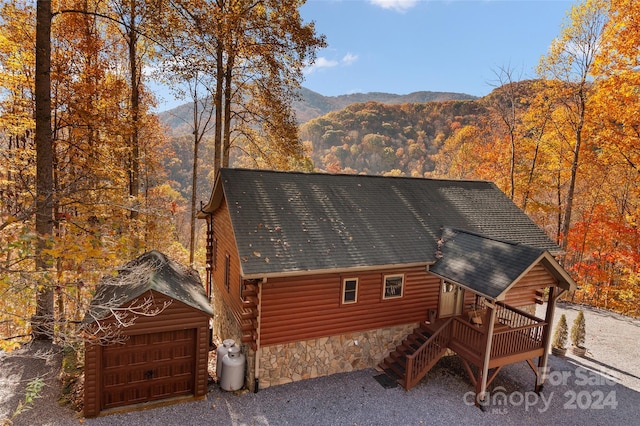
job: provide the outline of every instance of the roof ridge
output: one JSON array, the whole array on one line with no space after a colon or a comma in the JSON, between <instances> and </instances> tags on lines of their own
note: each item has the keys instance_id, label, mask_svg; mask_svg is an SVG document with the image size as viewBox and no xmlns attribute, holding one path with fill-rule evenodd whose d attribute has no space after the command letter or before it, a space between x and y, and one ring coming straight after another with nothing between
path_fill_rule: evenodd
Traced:
<instances>
[{"instance_id":1,"label":"roof ridge","mask_svg":"<svg viewBox=\"0 0 640 426\"><path fill-rule=\"evenodd\" d=\"M539 248L526 244L510 240L506 240L498 238L488 236L481 233L459 228L447 227L445 226L443 229L443 238L444 236L444 231L448 230L459 233L463 233L474 236L482 238L488 240L506 244L514 246L520 246L529 248L537 250L542 252L546 250ZM446 238L444 242L446 243Z\"/></svg>"},{"instance_id":2,"label":"roof ridge","mask_svg":"<svg viewBox=\"0 0 640 426\"><path fill-rule=\"evenodd\" d=\"M229 171L255 172L258 173L287 174L325 176L329 177L333 176L340 177L361 177L366 178L389 179L389 178L396 179L420 181L420 180L427 181L456 182L469 182L486 183L494 185L496 184L492 181L479 179L457 179L449 178L427 177L401 176L389 175L367 174L361 173L357 174L341 173L331 173L319 171L314 171L310 172L295 170L284 170L262 169L238 168L228 167L230 168L222 168L220 172Z\"/></svg>"}]
</instances>

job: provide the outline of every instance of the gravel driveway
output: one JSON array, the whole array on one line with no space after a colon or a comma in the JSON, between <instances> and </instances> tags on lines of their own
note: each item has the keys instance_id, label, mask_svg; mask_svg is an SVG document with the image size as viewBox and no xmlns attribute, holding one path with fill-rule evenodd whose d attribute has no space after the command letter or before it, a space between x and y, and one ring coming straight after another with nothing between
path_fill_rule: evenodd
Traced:
<instances>
[{"instance_id":1,"label":"gravel driveway","mask_svg":"<svg viewBox=\"0 0 640 426\"><path fill-rule=\"evenodd\" d=\"M640 402L640 364L637 359L640 334L640 321L584 307L587 327L587 357L579 358L569 355L565 358L549 357L551 374L540 396L533 392L535 378L527 363L520 363L504 367L491 386L491 398L494 403L481 410L473 406L472 387L457 357L442 359L420 384L407 393L401 387L385 388L373 378L378 372L371 369L308 380L261 390L257 393L233 394L212 387L206 400L92 419L83 419L68 409L57 405L55 381L50 373L44 397L36 401L36 406L15 419L14 425L63 425L83 423L94 426L107 425L375 425L465 424L469 425L500 424L526 425L533 424L593 425L637 425ZM18 355L0 354L0 420L14 409L28 379L51 369L44 362L32 371L21 370ZM580 307L560 305L555 318L565 312L570 326Z\"/></svg>"}]
</instances>

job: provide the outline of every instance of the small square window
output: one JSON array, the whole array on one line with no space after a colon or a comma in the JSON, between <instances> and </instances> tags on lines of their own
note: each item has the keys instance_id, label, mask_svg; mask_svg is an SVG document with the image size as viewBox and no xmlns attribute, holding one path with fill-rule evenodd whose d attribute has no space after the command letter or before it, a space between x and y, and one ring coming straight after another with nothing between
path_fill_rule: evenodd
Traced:
<instances>
[{"instance_id":1,"label":"small square window","mask_svg":"<svg viewBox=\"0 0 640 426\"><path fill-rule=\"evenodd\" d=\"M358 278L348 278L343 280L342 291L342 303L346 304L357 303L357 298Z\"/></svg>"},{"instance_id":2,"label":"small square window","mask_svg":"<svg viewBox=\"0 0 640 426\"><path fill-rule=\"evenodd\" d=\"M400 298L403 296L403 291L404 275L385 275L384 278L383 299Z\"/></svg>"}]
</instances>

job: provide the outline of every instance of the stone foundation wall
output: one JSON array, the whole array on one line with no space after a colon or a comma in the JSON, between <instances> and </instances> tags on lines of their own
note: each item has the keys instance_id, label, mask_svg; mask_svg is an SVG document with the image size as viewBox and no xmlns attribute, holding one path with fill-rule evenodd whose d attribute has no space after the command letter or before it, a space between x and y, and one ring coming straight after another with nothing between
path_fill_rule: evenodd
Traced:
<instances>
[{"instance_id":1,"label":"stone foundation wall","mask_svg":"<svg viewBox=\"0 0 640 426\"><path fill-rule=\"evenodd\" d=\"M401 341L417 327L418 323L390 327L355 333L351 333L284 344L278 344L260 348L259 387L261 389L276 385L343 372L348 372L377 366Z\"/></svg>"}]
</instances>

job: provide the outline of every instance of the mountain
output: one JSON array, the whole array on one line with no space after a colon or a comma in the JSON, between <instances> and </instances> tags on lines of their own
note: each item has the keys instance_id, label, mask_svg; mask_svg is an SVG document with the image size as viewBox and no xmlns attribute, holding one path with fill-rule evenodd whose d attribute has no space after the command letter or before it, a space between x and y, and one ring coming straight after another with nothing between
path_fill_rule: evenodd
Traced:
<instances>
[{"instance_id":1,"label":"mountain","mask_svg":"<svg viewBox=\"0 0 640 426\"><path fill-rule=\"evenodd\" d=\"M303 87L300 91L301 99L293 103L298 123L302 124L333 111L341 110L350 105L356 103L376 102L386 104L423 103L456 100L474 100L479 98L464 93L419 91L404 95L377 92L365 93L358 93L335 96L325 96ZM172 135L177 136L192 133L192 103L186 103L172 109L159 113L160 120L171 130Z\"/></svg>"},{"instance_id":2,"label":"mountain","mask_svg":"<svg viewBox=\"0 0 640 426\"><path fill-rule=\"evenodd\" d=\"M328 97L304 88L300 92L302 98L293 105L300 123L300 134L302 142L311 148L310 155L315 167L320 170L357 170L374 174L381 174L395 168L407 174L428 171L434 167L427 156L437 152L443 140L450 135L452 122L456 121L465 124L483 113L478 98L465 94L421 91L405 95L381 93L354 94ZM168 128L170 138L169 147L174 154L167 160L168 180L187 199L190 195L191 186L192 142L192 103L185 104L159 114L160 119ZM205 143L200 154L201 161L198 185L201 199L206 199L212 184L211 167L213 155L212 148Z\"/></svg>"},{"instance_id":3,"label":"mountain","mask_svg":"<svg viewBox=\"0 0 640 426\"><path fill-rule=\"evenodd\" d=\"M336 96L324 96L305 88L301 88L300 94L302 99L294 103L297 119L300 124L305 123L312 119L326 114L330 112L340 110L352 104L357 103L376 102L386 104L422 103L453 100L473 100L478 98L471 95L459 93L443 92L419 91L404 95L393 94L380 92L360 93L348 94Z\"/></svg>"}]
</instances>

